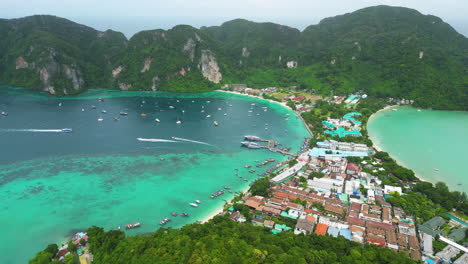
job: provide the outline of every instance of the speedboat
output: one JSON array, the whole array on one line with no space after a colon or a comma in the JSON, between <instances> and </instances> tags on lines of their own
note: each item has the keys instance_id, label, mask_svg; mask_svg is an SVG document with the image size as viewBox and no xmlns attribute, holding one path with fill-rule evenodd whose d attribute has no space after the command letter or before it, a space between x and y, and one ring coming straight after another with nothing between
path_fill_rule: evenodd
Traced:
<instances>
[{"instance_id":1,"label":"speedboat","mask_svg":"<svg viewBox=\"0 0 468 264\"><path fill-rule=\"evenodd\" d=\"M107 113L107 111L105 110L100 111L103 113Z\"/></svg>"},{"instance_id":2,"label":"speedboat","mask_svg":"<svg viewBox=\"0 0 468 264\"><path fill-rule=\"evenodd\" d=\"M113 121L114 120L115 121L119 121L120 119L118 117L114 117Z\"/></svg>"},{"instance_id":3,"label":"speedboat","mask_svg":"<svg viewBox=\"0 0 468 264\"><path fill-rule=\"evenodd\" d=\"M159 123L161 121L157 118L154 120Z\"/></svg>"},{"instance_id":4,"label":"speedboat","mask_svg":"<svg viewBox=\"0 0 468 264\"><path fill-rule=\"evenodd\" d=\"M224 116L227 116L227 113L224 113Z\"/></svg>"},{"instance_id":5,"label":"speedboat","mask_svg":"<svg viewBox=\"0 0 468 264\"><path fill-rule=\"evenodd\" d=\"M210 118L211 116L212 115L207 115L206 118Z\"/></svg>"},{"instance_id":6,"label":"speedboat","mask_svg":"<svg viewBox=\"0 0 468 264\"><path fill-rule=\"evenodd\" d=\"M181 213L180 215L184 217L188 217L190 215L187 213Z\"/></svg>"},{"instance_id":7,"label":"speedboat","mask_svg":"<svg viewBox=\"0 0 468 264\"><path fill-rule=\"evenodd\" d=\"M202 202L199 200L195 200L196 203L200 204Z\"/></svg>"},{"instance_id":8,"label":"speedboat","mask_svg":"<svg viewBox=\"0 0 468 264\"><path fill-rule=\"evenodd\" d=\"M83 108L80 110L83 112L86 110Z\"/></svg>"},{"instance_id":9,"label":"speedboat","mask_svg":"<svg viewBox=\"0 0 468 264\"><path fill-rule=\"evenodd\" d=\"M171 215L173 216L177 216L177 213L176 212L172 212Z\"/></svg>"},{"instance_id":10,"label":"speedboat","mask_svg":"<svg viewBox=\"0 0 468 264\"><path fill-rule=\"evenodd\" d=\"M216 126L218 126L219 125L217 121L215 121L212 123Z\"/></svg>"},{"instance_id":11,"label":"speedboat","mask_svg":"<svg viewBox=\"0 0 468 264\"><path fill-rule=\"evenodd\" d=\"M73 131L71 128L64 128L60 130L62 130L62 132L64 132L69 133Z\"/></svg>"},{"instance_id":12,"label":"speedboat","mask_svg":"<svg viewBox=\"0 0 468 264\"><path fill-rule=\"evenodd\" d=\"M99 101L101 102L105 100L102 98L98 98L98 102Z\"/></svg>"},{"instance_id":13,"label":"speedboat","mask_svg":"<svg viewBox=\"0 0 468 264\"><path fill-rule=\"evenodd\" d=\"M63 105L62 104L61 101L58 105L59 107Z\"/></svg>"},{"instance_id":14,"label":"speedboat","mask_svg":"<svg viewBox=\"0 0 468 264\"><path fill-rule=\"evenodd\" d=\"M181 124L183 122L179 120L178 121L177 119L176 124Z\"/></svg>"},{"instance_id":15,"label":"speedboat","mask_svg":"<svg viewBox=\"0 0 468 264\"><path fill-rule=\"evenodd\" d=\"M96 106L92 105L91 107L92 109L96 109Z\"/></svg>"},{"instance_id":16,"label":"speedboat","mask_svg":"<svg viewBox=\"0 0 468 264\"><path fill-rule=\"evenodd\" d=\"M96 120L100 122L104 120L102 119L104 118L100 117Z\"/></svg>"},{"instance_id":17,"label":"speedboat","mask_svg":"<svg viewBox=\"0 0 468 264\"><path fill-rule=\"evenodd\" d=\"M169 106L170 109L174 109L174 106Z\"/></svg>"},{"instance_id":18,"label":"speedboat","mask_svg":"<svg viewBox=\"0 0 468 264\"><path fill-rule=\"evenodd\" d=\"M8 116L8 113L3 111L2 110L1 115L6 116Z\"/></svg>"},{"instance_id":19,"label":"speedboat","mask_svg":"<svg viewBox=\"0 0 468 264\"><path fill-rule=\"evenodd\" d=\"M394 108L393 107L392 111L396 111L395 112L399 110Z\"/></svg>"},{"instance_id":20,"label":"speedboat","mask_svg":"<svg viewBox=\"0 0 468 264\"><path fill-rule=\"evenodd\" d=\"M193 207L198 207L198 204L194 203L189 203L189 205L191 205Z\"/></svg>"},{"instance_id":21,"label":"speedboat","mask_svg":"<svg viewBox=\"0 0 468 264\"><path fill-rule=\"evenodd\" d=\"M123 111L118 114L123 115L128 115L128 113L127 112L123 112Z\"/></svg>"}]
</instances>

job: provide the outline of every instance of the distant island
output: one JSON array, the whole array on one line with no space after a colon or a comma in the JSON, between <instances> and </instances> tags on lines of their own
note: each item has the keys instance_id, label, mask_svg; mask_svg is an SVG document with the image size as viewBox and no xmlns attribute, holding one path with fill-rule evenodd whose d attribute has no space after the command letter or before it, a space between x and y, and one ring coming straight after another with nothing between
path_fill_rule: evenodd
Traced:
<instances>
[{"instance_id":1,"label":"distant island","mask_svg":"<svg viewBox=\"0 0 468 264\"><path fill-rule=\"evenodd\" d=\"M197 92L214 90L226 84L241 83L253 88L297 86L301 89L320 94L347 94L360 90L377 97L411 98L418 107L449 110L468 110L468 39L437 17L406 8L385 6L374 6L339 16L323 19L319 24L310 26L303 31L272 23L257 23L241 19L232 20L219 26L196 28L186 25L180 25L168 30L151 30L139 32L128 40L122 33L109 30L103 32L54 16L40 15L16 19L0 19L0 85L18 86L47 91L57 95L75 94L91 88L102 88L126 90L150 90L182 92Z\"/></svg>"}]
</instances>

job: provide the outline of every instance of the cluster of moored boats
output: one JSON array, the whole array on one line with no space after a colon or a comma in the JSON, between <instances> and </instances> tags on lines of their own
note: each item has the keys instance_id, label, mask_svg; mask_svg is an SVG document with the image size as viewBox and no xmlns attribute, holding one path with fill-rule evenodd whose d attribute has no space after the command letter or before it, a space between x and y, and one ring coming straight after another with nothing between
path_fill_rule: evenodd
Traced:
<instances>
[{"instance_id":1,"label":"cluster of moored boats","mask_svg":"<svg viewBox=\"0 0 468 264\"><path fill-rule=\"evenodd\" d=\"M219 190L213 193L209 196L212 200L213 199L219 196L224 194L224 190Z\"/></svg>"}]
</instances>

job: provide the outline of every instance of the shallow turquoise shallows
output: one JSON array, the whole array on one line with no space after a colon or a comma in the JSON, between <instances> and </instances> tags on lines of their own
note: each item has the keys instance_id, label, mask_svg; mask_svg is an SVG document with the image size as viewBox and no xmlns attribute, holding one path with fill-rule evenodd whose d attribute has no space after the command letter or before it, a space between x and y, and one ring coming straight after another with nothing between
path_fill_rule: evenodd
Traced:
<instances>
[{"instance_id":1,"label":"shallow turquoise shallows","mask_svg":"<svg viewBox=\"0 0 468 264\"><path fill-rule=\"evenodd\" d=\"M218 92L188 95L148 92L91 91L79 96L60 98L18 89L2 88L0 92L0 112L8 112L7 116L0 115L0 224L3 228L0 237L0 264L24 263L49 243L61 243L75 231L84 229L92 225L103 226L107 231L129 223L142 222L142 227L125 232L130 235L154 231L159 227L159 221L166 216L173 220L165 226L174 228L203 219L221 207L233 194L227 192L215 199L208 198L212 193L229 186L233 192L245 190L252 181L273 165L257 168L255 162L273 158L278 161L287 160L285 156L265 150L250 150L239 146L245 135L256 135L266 139L273 139L296 152L300 149L307 134L306 128L293 112L277 104L258 99ZM189 213L189 217L172 217L170 212ZM190 206L196 199L201 201L198 208ZM62 128L72 128L72 133L61 132ZM253 165L250 170L243 167L247 164ZM129 115L118 115L124 111ZM137 141L139 137L148 141Z\"/></svg>"},{"instance_id":2,"label":"shallow turquoise shallows","mask_svg":"<svg viewBox=\"0 0 468 264\"><path fill-rule=\"evenodd\" d=\"M458 112L423 110L407 107L398 107L396 112L390 109L377 113L368 125L369 134L374 143L393 157L401 164L415 171L418 177L434 183L440 181L445 182L451 190L456 190L468 192L468 172L466 168L468 161L468 112Z\"/></svg>"}]
</instances>

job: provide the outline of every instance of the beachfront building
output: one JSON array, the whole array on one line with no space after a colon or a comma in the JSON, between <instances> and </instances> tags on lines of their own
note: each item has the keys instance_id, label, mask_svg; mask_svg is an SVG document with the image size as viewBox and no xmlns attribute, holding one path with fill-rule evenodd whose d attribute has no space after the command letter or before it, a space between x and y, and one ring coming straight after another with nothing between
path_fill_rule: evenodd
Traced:
<instances>
[{"instance_id":1,"label":"beachfront building","mask_svg":"<svg viewBox=\"0 0 468 264\"><path fill-rule=\"evenodd\" d=\"M320 157L325 159L326 160L332 160L333 158L352 157L366 157L368 156L368 152L359 152L351 151L333 150L322 148L315 148L315 147L310 150L309 155L312 157Z\"/></svg>"},{"instance_id":2,"label":"beachfront building","mask_svg":"<svg viewBox=\"0 0 468 264\"><path fill-rule=\"evenodd\" d=\"M298 163L291 167L286 169L276 176L269 181L273 182L271 183L278 184L295 175L307 164L307 161L299 161Z\"/></svg>"},{"instance_id":3,"label":"beachfront building","mask_svg":"<svg viewBox=\"0 0 468 264\"><path fill-rule=\"evenodd\" d=\"M364 144L349 142L351 143L345 142L340 142L333 140L326 140L324 141L319 141L316 143L318 147L323 148L335 150L353 151L358 152L367 152L371 149Z\"/></svg>"}]
</instances>

